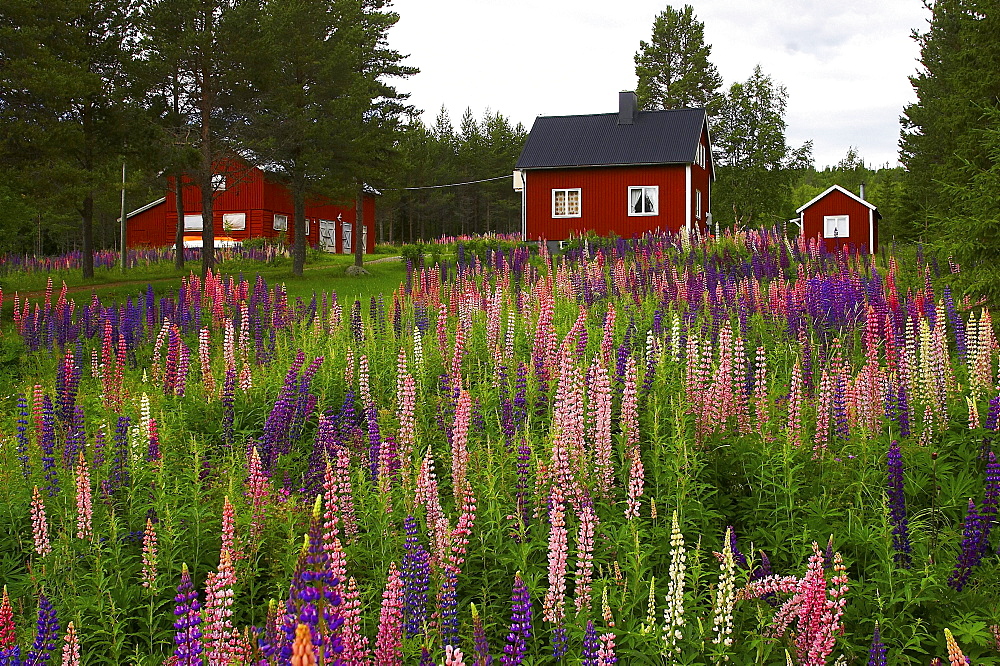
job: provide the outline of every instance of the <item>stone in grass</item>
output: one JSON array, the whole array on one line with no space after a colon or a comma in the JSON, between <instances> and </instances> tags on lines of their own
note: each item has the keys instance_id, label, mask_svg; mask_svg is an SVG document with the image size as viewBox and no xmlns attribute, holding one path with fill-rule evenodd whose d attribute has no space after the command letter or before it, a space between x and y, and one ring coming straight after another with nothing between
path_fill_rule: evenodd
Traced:
<instances>
[{"instance_id":1,"label":"stone in grass","mask_svg":"<svg viewBox=\"0 0 1000 666\"><path fill-rule=\"evenodd\" d=\"M370 275L370 272L365 269L363 266L352 265L346 268L345 274L350 277L356 277Z\"/></svg>"}]
</instances>

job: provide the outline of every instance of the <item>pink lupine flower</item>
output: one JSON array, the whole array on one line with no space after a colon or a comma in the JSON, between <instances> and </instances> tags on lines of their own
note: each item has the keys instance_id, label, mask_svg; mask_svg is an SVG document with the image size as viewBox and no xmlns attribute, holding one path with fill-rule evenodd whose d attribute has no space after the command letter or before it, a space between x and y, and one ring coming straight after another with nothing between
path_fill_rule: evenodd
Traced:
<instances>
[{"instance_id":1,"label":"pink lupine flower","mask_svg":"<svg viewBox=\"0 0 1000 666\"><path fill-rule=\"evenodd\" d=\"M461 512L455 528L451 531L450 538L451 549L448 558L448 562L457 571L464 562L467 547L476 518L476 499L470 486L466 484L461 500Z\"/></svg>"},{"instance_id":2,"label":"pink lupine flower","mask_svg":"<svg viewBox=\"0 0 1000 666\"><path fill-rule=\"evenodd\" d=\"M144 531L142 551L142 569L141 574L142 586L148 589L152 589L155 584L157 576L157 536L151 517L147 517L146 526Z\"/></svg>"},{"instance_id":3,"label":"pink lupine flower","mask_svg":"<svg viewBox=\"0 0 1000 666\"><path fill-rule=\"evenodd\" d=\"M460 502L467 482L466 478L469 460L468 437L472 403L471 396L467 390L462 388L456 406L452 442L452 478L453 492L456 503Z\"/></svg>"},{"instance_id":4,"label":"pink lupine flower","mask_svg":"<svg viewBox=\"0 0 1000 666\"><path fill-rule=\"evenodd\" d=\"M610 632L600 635L601 646L598 652L598 666L611 666L617 663L617 659L615 649L615 634Z\"/></svg>"},{"instance_id":5,"label":"pink lupine flower","mask_svg":"<svg viewBox=\"0 0 1000 666\"><path fill-rule=\"evenodd\" d=\"M93 539L93 534L92 522L93 520L92 493L89 469L83 451L78 451L78 461L75 471L77 526L76 536L80 539Z\"/></svg>"},{"instance_id":6,"label":"pink lupine flower","mask_svg":"<svg viewBox=\"0 0 1000 666\"><path fill-rule=\"evenodd\" d=\"M235 561L241 559L241 555L236 546L235 523L235 509L227 495L224 500L221 523L221 550L228 553L231 561Z\"/></svg>"},{"instance_id":7,"label":"pink lupine flower","mask_svg":"<svg viewBox=\"0 0 1000 666\"><path fill-rule=\"evenodd\" d=\"M802 444L802 400L803 382L801 364L797 358L792 370L790 386L790 391L788 401L788 416L787 427L788 439L793 445L798 446Z\"/></svg>"},{"instance_id":8,"label":"pink lupine flower","mask_svg":"<svg viewBox=\"0 0 1000 666\"><path fill-rule=\"evenodd\" d=\"M210 402L216 390L215 380L211 368L211 359L210 336L208 328L202 328L199 334L199 356L200 366L206 401Z\"/></svg>"},{"instance_id":9,"label":"pink lupine flower","mask_svg":"<svg viewBox=\"0 0 1000 666\"><path fill-rule=\"evenodd\" d=\"M608 367L612 361L611 356L614 343L613 339L616 315L616 311L613 302L609 302L604 322L603 331L600 348L600 358L604 367Z\"/></svg>"},{"instance_id":10,"label":"pink lupine flower","mask_svg":"<svg viewBox=\"0 0 1000 666\"><path fill-rule=\"evenodd\" d=\"M353 493L350 472L350 452L345 446L337 449L334 469L337 481L337 507L340 512L340 517L345 538L349 541L352 537L358 533L358 526L355 511Z\"/></svg>"},{"instance_id":11,"label":"pink lupine flower","mask_svg":"<svg viewBox=\"0 0 1000 666\"><path fill-rule=\"evenodd\" d=\"M565 616L564 604L566 589L567 551L568 551L567 530L565 522L565 501L562 489L558 484L553 484L550 497L550 532L548 544L548 579L549 585L543 603L543 620L555 624L560 624Z\"/></svg>"},{"instance_id":12,"label":"pink lupine flower","mask_svg":"<svg viewBox=\"0 0 1000 666\"><path fill-rule=\"evenodd\" d=\"M821 376L818 400L816 422L816 429L814 439L814 458L818 457L820 453L826 449L829 436L830 424L830 414L833 402L833 382L829 372L824 368Z\"/></svg>"},{"instance_id":13,"label":"pink lupine flower","mask_svg":"<svg viewBox=\"0 0 1000 666\"><path fill-rule=\"evenodd\" d=\"M418 471L415 498L417 504L424 506L426 515L427 528L434 547L432 551L433 561L438 564L444 559L444 552L440 547L445 540L440 533L439 525L443 522L447 531L447 522L440 500L436 475L434 471L434 463L429 446Z\"/></svg>"},{"instance_id":14,"label":"pink lupine flower","mask_svg":"<svg viewBox=\"0 0 1000 666\"><path fill-rule=\"evenodd\" d=\"M445 666L465 666L464 656L461 650L450 645L445 645Z\"/></svg>"},{"instance_id":15,"label":"pink lupine flower","mask_svg":"<svg viewBox=\"0 0 1000 666\"><path fill-rule=\"evenodd\" d=\"M61 653L61 666L80 666L81 660L80 648L75 627L73 621L70 621L67 626L66 632L64 636L64 642Z\"/></svg>"},{"instance_id":16,"label":"pink lupine flower","mask_svg":"<svg viewBox=\"0 0 1000 666\"><path fill-rule=\"evenodd\" d=\"M577 537L577 561L575 581L575 596L574 601L578 614L585 611L589 612L591 604L594 537L596 518L592 505L587 504L582 507L579 516L580 520Z\"/></svg>"},{"instance_id":17,"label":"pink lupine flower","mask_svg":"<svg viewBox=\"0 0 1000 666\"><path fill-rule=\"evenodd\" d=\"M767 360L764 346L758 346L756 353L756 359L753 402L754 408L754 417L757 427L757 431L762 434L771 416L768 398L767 371Z\"/></svg>"},{"instance_id":18,"label":"pink lupine flower","mask_svg":"<svg viewBox=\"0 0 1000 666\"><path fill-rule=\"evenodd\" d=\"M627 521L639 517L640 498L643 494L644 478L644 466L641 457L639 445L637 443L632 445L628 452L628 456L630 461L629 474L629 481L625 517Z\"/></svg>"},{"instance_id":19,"label":"pink lupine flower","mask_svg":"<svg viewBox=\"0 0 1000 666\"><path fill-rule=\"evenodd\" d=\"M32 522L34 545L36 553L41 556L45 556L51 553L52 549L49 538L49 534L44 503L36 485L33 489L33 492L30 511Z\"/></svg>"},{"instance_id":20,"label":"pink lupine flower","mask_svg":"<svg viewBox=\"0 0 1000 666\"><path fill-rule=\"evenodd\" d=\"M390 566L385 590L383 594L375 653L375 662L380 666L402 666L402 658L400 648L402 643L403 581L394 561Z\"/></svg>"},{"instance_id":21,"label":"pink lupine flower","mask_svg":"<svg viewBox=\"0 0 1000 666\"><path fill-rule=\"evenodd\" d=\"M413 377L404 371L397 389L397 416L399 424L397 443L399 450L400 459L407 462L411 459L416 440L415 406L416 402L416 386Z\"/></svg>"},{"instance_id":22,"label":"pink lupine flower","mask_svg":"<svg viewBox=\"0 0 1000 666\"><path fill-rule=\"evenodd\" d=\"M264 472L257 447L251 446L248 464L247 493L251 503L251 543L257 543L258 538L263 531L267 501L270 491L270 481Z\"/></svg>"},{"instance_id":23,"label":"pink lupine flower","mask_svg":"<svg viewBox=\"0 0 1000 666\"><path fill-rule=\"evenodd\" d=\"M224 548L220 554L220 563L217 571L208 573L205 585L205 591L203 643L209 664L228 664L238 650L238 635L232 625L233 585L235 581L230 552Z\"/></svg>"},{"instance_id":24,"label":"pink lupine flower","mask_svg":"<svg viewBox=\"0 0 1000 666\"><path fill-rule=\"evenodd\" d=\"M622 397L621 412L621 429L626 450L638 441L638 416L637 387L636 383L637 371L634 357L630 356L626 362L625 379Z\"/></svg>"},{"instance_id":25,"label":"pink lupine flower","mask_svg":"<svg viewBox=\"0 0 1000 666\"><path fill-rule=\"evenodd\" d=\"M347 581L346 589L343 595L341 610L344 620L341 630L342 641L344 648L341 658L346 666L366 666L369 661L368 637L362 633L361 620L361 611L358 587L355 579L351 576Z\"/></svg>"},{"instance_id":26,"label":"pink lupine flower","mask_svg":"<svg viewBox=\"0 0 1000 666\"><path fill-rule=\"evenodd\" d=\"M612 415L612 403L609 374L606 368L595 359L589 370L589 380L590 434L590 440L594 453L594 467L597 487L606 498L610 495L614 479L614 470L612 464L612 437L611 433Z\"/></svg>"},{"instance_id":27,"label":"pink lupine flower","mask_svg":"<svg viewBox=\"0 0 1000 666\"><path fill-rule=\"evenodd\" d=\"M0 604L0 651L12 648L16 643L16 633L13 615L12 607L9 599L6 584L3 588L2 601Z\"/></svg>"}]
</instances>

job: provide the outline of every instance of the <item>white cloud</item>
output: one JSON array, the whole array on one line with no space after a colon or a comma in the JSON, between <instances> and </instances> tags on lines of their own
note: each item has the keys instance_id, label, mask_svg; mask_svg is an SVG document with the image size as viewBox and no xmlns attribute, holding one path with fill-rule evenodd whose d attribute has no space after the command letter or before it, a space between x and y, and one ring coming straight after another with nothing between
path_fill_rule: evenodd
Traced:
<instances>
[{"instance_id":1,"label":"white cloud","mask_svg":"<svg viewBox=\"0 0 1000 666\"><path fill-rule=\"evenodd\" d=\"M530 0L398 0L392 7L402 18L389 34L390 46L411 56L408 61L422 72L397 86L412 94L411 102L425 111L425 121L430 123L443 104L456 123L467 106L479 117L488 107L530 127L535 116L608 112L616 110L618 90L635 88L633 57L640 39L649 39L654 16L666 6L662 1ZM695 13L705 24L706 39L713 47L712 58L727 84L746 79L757 64L788 91L787 136L793 146L812 138L818 166L835 163L854 145L871 164L896 163L898 119L905 104L915 99L907 78L916 71L918 50L909 33L926 28L926 9L911 0L841 0L790 0L760 1L705 0L694 5Z\"/></svg>"}]
</instances>

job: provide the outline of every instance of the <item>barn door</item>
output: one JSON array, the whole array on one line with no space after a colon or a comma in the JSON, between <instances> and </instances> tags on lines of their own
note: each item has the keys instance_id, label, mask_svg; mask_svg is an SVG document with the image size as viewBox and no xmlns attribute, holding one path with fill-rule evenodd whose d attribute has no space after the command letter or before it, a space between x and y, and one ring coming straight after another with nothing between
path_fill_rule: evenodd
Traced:
<instances>
[{"instance_id":1,"label":"barn door","mask_svg":"<svg viewBox=\"0 0 1000 666\"><path fill-rule=\"evenodd\" d=\"M319 222L319 241L323 250L327 252L336 252L336 223L331 220L321 220Z\"/></svg>"},{"instance_id":2,"label":"barn door","mask_svg":"<svg viewBox=\"0 0 1000 666\"><path fill-rule=\"evenodd\" d=\"M345 222L342 225L342 254L352 254L353 252L352 248L353 230L353 224Z\"/></svg>"},{"instance_id":3,"label":"barn door","mask_svg":"<svg viewBox=\"0 0 1000 666\"><path fill-rule=\"evenodd\" d=\"M362 230L362 239L363 251L367 254L368 240L368 229L367 225L363 225Z\"/></svg>"}]
</instances>

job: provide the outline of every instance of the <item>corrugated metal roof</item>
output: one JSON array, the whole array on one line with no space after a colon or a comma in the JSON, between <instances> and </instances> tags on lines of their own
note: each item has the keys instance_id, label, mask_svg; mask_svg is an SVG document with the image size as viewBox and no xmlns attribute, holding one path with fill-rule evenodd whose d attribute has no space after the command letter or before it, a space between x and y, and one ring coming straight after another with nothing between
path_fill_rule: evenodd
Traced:
<instances>
[{"instance_id":1,"label":"corrugated metal roof","mask_svg":"<svg viewBox=\"0 0 1000 666\"><path fill-rule=\"evenodd\" d=\"M639 164L693 163L698 142L706 120L705 109L677 109L658 111L640 111L634 125L618 125L618 113L569 116L541 116L536 119L516 165L518 169L545 168L571 166L601 166Z\"/></svg>"}]
</instances>

